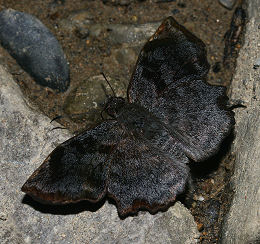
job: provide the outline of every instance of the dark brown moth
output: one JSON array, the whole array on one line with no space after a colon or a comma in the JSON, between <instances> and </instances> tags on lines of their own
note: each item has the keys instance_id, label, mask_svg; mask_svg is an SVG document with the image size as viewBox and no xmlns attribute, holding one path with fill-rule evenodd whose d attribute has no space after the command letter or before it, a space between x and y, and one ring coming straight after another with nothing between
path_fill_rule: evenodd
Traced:
<instances>
[{"instance_id":1,"label":"dark brown moth","mask_svg":"<svg viewBox=\"0 0 260 244\"><path fill-rule=\"evenodd\" d=\"M184 191L189 175L189 169L187 165L190 161L200 162L207 159L218 151L223 140L229 133L234 123L233 113L226 106L227 99L224 87L209 85L205 80L209 67L206 56L206 49L204 43L169 16L162 24L146 44L141 52L127 92L128 100L118 97L109 98L104 110L114 119L105 121L93 128L64 142L55 149L25 183L21 190L41 201L57 204L64 204L86 200L96 203L105 197L112 198L115 202L120 216L125 216L143 209L153 213L165 208L175 200L176 196Z\"/></svg>"}]
</instances>

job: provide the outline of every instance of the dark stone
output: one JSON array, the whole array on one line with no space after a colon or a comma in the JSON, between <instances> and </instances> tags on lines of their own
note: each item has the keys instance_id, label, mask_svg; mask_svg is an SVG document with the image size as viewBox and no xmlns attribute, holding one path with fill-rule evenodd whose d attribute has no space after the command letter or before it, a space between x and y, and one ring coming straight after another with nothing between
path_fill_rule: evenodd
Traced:
<instances>
[{"instance_id":1,"label":"dark stone","mask_svg":"<svg viewBox=\"0 0 260 244\"><path fill-rule=\"evenodd\" d=\"M212 69L214 73L218 73L221 69L221 63L220 62L216 62L213 66Z\"/></svg>"},{"instance_id":2,"label":"dark stone","mask_svg":"<svg viewBox=\"0 0 260 244\"><path fill-rule=\"evenodd\" d=\"M80 27L79 27L75 29L75 34L78 38L83 39L87 38L88 37L90 32L89 31L88 29Z\"/></svg>"},{"instance_id":3,"label":"dark stone","mask_svg":"<svg viewBox=\"0 0 260 244\"><path fill-rule=\"evenodd\" d=\"M35 17L31 15L10 9L7 9L0 12L0 42L16 60L19 65L34 78L38 84L52 88L62 92L66 90L69 86L70 81L69 74L69 66L62 49L59 43L52 33Z\"/></svg>"},{"instance_id":4,"label":"dark stone","mask_svg":"<svg viewBox=\"0 0 260 244\"><path fill-rule=\"evenodd\" d=\"M180 12L180 10L178 9L174 9L171 11L173 15L174 15Z\"/></svg>"},{"instance_id":5,"label":"dark stone","mask_svg":"<svg viewBox=\"0 0 260 244\"><path fill-rule=\"evenodd\" d=\"M181 2L180 1L177 5L181 8L185 8L186 6L186 4Z\"/></svg>"},{"instance_id":6,"label":"dark stone","mask_svg":"<svg viewBox=\"0 0 260 244\"><path fill-rule=\"evenodd\" d=\"M207 217L205 222L205 226L208 227L212 226L217 222L219 214L220 209L220 205L221 205L219 201L212 199L210 199L206 204L207 208L205 214Z\"/></svg>"}]
</instances>

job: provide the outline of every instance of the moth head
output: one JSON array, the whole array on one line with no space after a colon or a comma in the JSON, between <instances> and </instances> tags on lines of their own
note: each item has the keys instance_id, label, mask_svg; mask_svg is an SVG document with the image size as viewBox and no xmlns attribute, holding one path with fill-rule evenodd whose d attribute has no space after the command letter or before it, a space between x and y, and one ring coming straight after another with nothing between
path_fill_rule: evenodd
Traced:
<instances>
[{"instance_id":1,"label":"moth head","mask_svg":"<svg viewBox=\"0 0 260 244\"><path fill-rule=\"evenodd\" d=\"M114 118L116 118L124 106L125 104L125 99L121 97L110 97L108 100L107 104L106 102L105 110L107 113L109 115Z\"/></svg>"}]
</instances>

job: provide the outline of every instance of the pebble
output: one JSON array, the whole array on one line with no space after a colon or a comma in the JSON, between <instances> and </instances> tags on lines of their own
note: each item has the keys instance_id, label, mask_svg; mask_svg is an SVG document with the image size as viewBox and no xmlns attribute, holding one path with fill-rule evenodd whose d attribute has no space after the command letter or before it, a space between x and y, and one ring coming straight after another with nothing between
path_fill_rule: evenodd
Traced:
<instances>
[{"instance_id":1,"label":"pebble","mask_svg":"<svg viewBox=\"0 0 260 244\"><path fill-rule=\"evenodd\" d=\"M132 24L120 24L98 23L94 23L93 19L88 10L82 10L73 13L65 19L60 20L59 25L63 32L73 33L82 38L82 35L84 38L88 36L96 38L103 37L102 35L106 35L111 45L129 44L134 45L138 44L143 45L154 33L159 26L162 21L156 22L151 22L143 24L137 24L137 17L133 15L132 20L136 23Z\"/></svg>"},{"instance_id":2,"label":"pebble","mask_svg":"<svg viewBox=\"0 0 260 244\"><path fill-rule=\"evenodd\" d=\"M97 75L84 80L80 84L76 89L71 91L67 97L64 106L64 112L74 121L80 120L84 119L87 126L91 127L102 121L101 113L104 107L104 104L107 100L107 96L114 96L114 94L102 75ZM116 93L116 96L126 97L126 84L123 84L121 81L113 79L106 77ZM103 113L104 119L107 113Z\"/></svg>"},{"instance_id":3,"label":"pebble","mask_svg":"<svg viewBox=\"0 0 260 244\"><path fill-rule=\"evenodd\" d=\"M159 23L157 22L153 22L151 23L147 23L138 25L128 24L130 25L124 24L112 24L108 27L112 30L109 34L109 38L111 42L111 43L115 44L130 43L128 44L140 43L144 44L147 40L155 31L159 25Z\"/></svg>"},{"instance_id":4,"label":"pebble","mask_svg":"<svg viewBox=\"0 0 260 244\"><path fill-rule=\"evenodd\" d=\"M205 210L205 216L207 216L205 223L204 221L204 226L207 227L214 226L214 225L218 219L221 203L217 200L211 199L205 203L205 207L206 205L207 207Z\"/></svg>"},{"instance_id":5,"label":"pebble","mask_svg":"<svg viewBox=\"0 0 260 244\"><path fill-rule=\"evenodd\" d=\"M81 39L86 39L89 35L89 30L85 28L83 28L79 27L75 29L75 35Z\"/></svg>"},{"instance_id":6,"label":"pebble","mask_svg":"<svg viewBox=\"0 0 260 244\"><path fill-rule=\"evenodd\" d=\"M29 14L10 9L6 9L0 12L0 41L3 46L16 60L19 65L34 78L36 83L58 90L60 92L64 92L68 88L70 83L69 72L69 66L62 49L58 41L45 25L37 18Z\"/></svg>"},{"instance_id":7,"label":"pebble","mask_svg":"<svg viewBox=\"0 0 260 244\"><path fill-rule=\"evenodd\" d=\"M201 223L197 223L198 231L200 232L204 229L204 225Z\"/></svg>"},{"instance_id":8,"label":"pebble","mask_svg":"<svg viewBox=\"0 0 260 244\"><path fill-rule=\"evenodd\" d=\"M219 73L217 72L221 71L221 63L220 62L217 62L213 65L212 69L214 73Z\"/></svg>"},{"instance_id":9,"label":"pebble","mask_svg":"<svg viewBox=\"0 0 260 244\"><path fill-rule=\"evenodd\" d=\"M89 29L90 33L90 36L98 37L100 34L108 32L108 38L111 44L113 45L126 43L131 44L141 44L143 45L147 40L155 31L158 27L160 23L158 22L154 22L150 23L147 23L138 25L132 24L94 24L87 26L85 26Z\"/></svg>"},{"instance_id":10,"label":"pebble","mask_svg":"<svg viewBox=\"0 0 260 244\"><path fill-rule=\"evenodd\" d=\"M185 8L186 6L186 4L182 2L180 2L176 5L181 8Z\"/></svg>"},{"instance_id":11,"label":"pebble","mask_svg":"<svg viewBox=\"0 0 260 244\"><path fill-rule=\"evenodd\" d=\"M230 11L233 7L236 1L237 0L219 0L219 3L228 9L230 9Z\"/></svg>"},{"instance_id":12,"label":"pebble","mask_svg":"<svg viewBox=\"0 0 260 244\"><path fill-rule=\"evenodd\" d=\"M173 15L177 14L181 11L180 10L176 8L171 11Z\"/></svg>"},{"instance_id":13,"label":"pebble","mask_svg":"<svg viewBox=\"0 0 260 244\"><path fill-rule=\"evenodd\" d=\"M109 57L112 59L114 56L119 65L120 64L124 65L126 68L129 64L129 63L133 65L136 63L138 56L139 52L135 51L134 48L126 47L124 48L119 48L117 49L113 48L111 52L111 56L113 57Z\"/></svg>"},{"instance_id":14,"label":"pebble","mask_svg":"<svg viewBox=\"0 0 260 244\"><path fill-rule=\"evenodd\" d=\"M200 201L201 202L205 200L205 198L204 197L200 195L201 196L194 195L193 199L196 201Z\"/></svg>"},{"instance_id":15,"label":"pebble","mask_svg":"<svg viewBox=\"0 0 260 244\"><path fill-rule=\"evenodd\" d=\"M199 196L198 199L198 201L204 201L206 199L202 196Z\"/></svg>"},{"instance_id":16,"label":"pebble","mask_svg":"<svg viewBox=\"0 0 260 244\"><path fill-rule=\"evenodd\" d=\"M258 58L254 63L253 69L254 67L254 69L258 69L260 66L260 58Z\"/></svg>"}]
</instances>

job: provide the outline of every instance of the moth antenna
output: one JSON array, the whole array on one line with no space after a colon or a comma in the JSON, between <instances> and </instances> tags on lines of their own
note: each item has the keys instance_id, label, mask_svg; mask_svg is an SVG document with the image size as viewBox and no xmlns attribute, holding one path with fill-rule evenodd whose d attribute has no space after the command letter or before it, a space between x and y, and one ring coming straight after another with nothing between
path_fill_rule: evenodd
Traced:
<instances>
[{"instance_id":1,"label":"moth antenna","mask_svg":"<svg viewBox=\"0 0 260 244\"><path fill-rule=\"evenodd\" d=\"M114 90L109 82L106 77L104 73L102 71L101 73L108 84L112 91L114 96L117 97Z\"/></svg>"}]
</instances>

